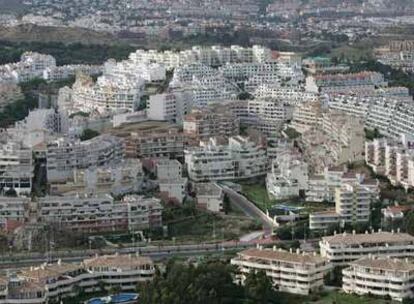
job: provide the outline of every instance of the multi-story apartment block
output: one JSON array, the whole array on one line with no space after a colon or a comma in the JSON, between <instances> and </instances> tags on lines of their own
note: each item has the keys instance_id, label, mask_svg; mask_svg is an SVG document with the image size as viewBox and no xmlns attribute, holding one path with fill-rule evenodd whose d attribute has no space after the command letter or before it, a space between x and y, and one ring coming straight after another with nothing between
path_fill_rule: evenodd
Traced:
<instances>
[{"instance_id":1,"label":"multi-story apartment block","mask_svg":"<svg viewBox=\"0 0 414 304\"><path fill-rule=\"evenodd\" d=\"M299 132L302 133L307 131L319 124L320 119L322 112L321 105L319 101L310 102L300 103L294 108L292 115L292 119L291 126Z\"/></svg>"},{"instance_id":2,"label":"multi-story apartment block","mask_svg":"<svg viewBox=\"0 0 414 304\"><path fill-rule=\"evenodd\" d=\"M235 180L260 176L266 174L267 166L267 162L266 151L264 147L253 142L246 138L239 136L229 138L228 144L224 145L219 145L216 139L211 138L208 143L201 143L200 147L193 147L185 150L185 161L188 173L190 179L196 182L214 181L221 180Z\"/></svg>"},{"instance_id":3,"label":"multi-story apartment block","mask_svg":"<svg viewBox=\"0 0 414 304\"><path fill-rule=\"evenodd\" d=\"M170 127L172 128L167 128L152 130L144 130L136 132L131 132L126 139L126 157L133 158L169 158L173 159L178 158L183 158L184 154L184 149L187 144L187 137L177 128Z\"/></svg>"},{"instance_id":4,"label":"multi-story apartment block","mask_svg":"<svg viewBox=\"0 0 414 304\"><path fill-rule=\"evenodd\" d=\"M44 304L59 301L64 298L78 296L80 291L87 293L93 293L101 290L102 287L108 291L112 288L119 287L121 291L135 291L137 284L142 282L151 281L155 274L155 268L151 259L147 257L133 256L112 255L110 256L99 256L85 260L79 264L67 264L59 261L55 264L43 264L39 266L21 269L16 270L15 274L4 277L0 277L0 304Z\"/></svg>"},{"instance_id":5,"label":"multi-story apartment block","mask_svg":"<svg viewBox=\"0 0 414 304\"><path fill-rule=\"evenodd\" d=\"M160 83L166 79L166 69L164 64L154 63L150 62L144 63L137 62L133 60L129 59L117 62L113 59L110 59L104 63L103 70L104 75L108 75L112 77L119 77L125 76L129 78L134 78L139 77L143 79L147 83Z\"/></svg>"},{"instance_id":6,"label":"multi-story apartment block","mask_svg":"<svg viewBox=\"0 0 414 304\"><path fill-rule=\"evenodd\" d=\"M82 141L63 137L48 143L46 155L47 165L47 177L49 182L54 182L65 181L73 176L73 171L76 169L85 169L90 167L103 166L112 163L120 162L123 158L124 154L124 143L122 139L114 136L106 135L101 135L86 141Z\"/></svg>"},{"instance_id":7,"label":"multi-story apartment block","mask_svg":"<svg viewBox=\"0 0 414 304\"><path fill-rule=\"evenodd\" d=\"M132 195L126 196L120 201L115 201L111 195L107 194L88 195L86 194L79 194L70 196L47 196L38 199L38 216L40 222L58 225L65 229L74 231L91 232L116 231L131 231L135 230L156 228L162 226L162 207L158 199L152 198L145 198L141 196Z\"/></svg>"},{"instance_id":8,"label":"multi-story apartment block","mask_svg":"<svg viewBox=\"0 0 414 304\"><path fill-rule=\"evenodd\" d=\"M9 140L1 145L0 146L0 187L1 191L5 191L13 189L15 190L17 194L28 194L31 192L32 184L32 180L34 176L34 163L31 149L27 148L22 143Z\"/></svg>"},{"instance_id":9,"label":"multi-story apartment block","mask_svg":"<svg viewBox=\"0 0 414 304\"><path fill-rule=\"evenodd\" d=\"M260 84L252 94L257 98L270 98L282 100L286 103L293 105L297 105L306 104L310 102L315 102L319 100L318 94L309 92L303 92L299 90L295 87L280 87L267 84Z\"/></svg>"},{"instance_id":10,"label":"multi-story apartment block","mask_svg":"<svg viewBox=\"0 0 414 304\"><path fill-rule=\"evenodd\" d=\"M30 200L29 198L21 197L13 198L15 197L0 197L0 231L4 230L6 232L10 230L17 225L25 223L28 218L28 212L29 208Z\"/></svg>"},{"instance_id":11,"label":"multi-story apartment block","mask_svg":"<svg viewBox=\"0 0 414 304\"><path fill-rule=\"evenodd\" d=\"M283 137L274 137L270 136L268 137L267 138L267 155L269 162L269 164L280 156L290 152L294 151L294 141Z\"/></svg>"},{"instance_id":12,"label":"multi-story apartment block","mask_svg":"<svg viewBox=\"0 0 414 304\"><path fill-rule=\"evenodd\" d=\"M205 141L212 137L220 136L227 137L239 135L240 121L232 111L227 109L225 106L217 106L217 107L206 109L194 110L189 114L185 116L183 123L183 129L184 133L192 143L198 145L200 141Z\"/></svg>"},{"instance_id":13,"label":"multi-story apartment block","mask_svg":"<svg viewBox=\"0 0 414 304\"><path fill-rule=\"evenodd\" d=\"M315 172L320 172L326 167L337 166L344 163L363 160L364 145L365 139L364 128L361 120L357 118L335 111L325 111L319 118L318 124L302 133L301 142L305 152L305 158L308 162Z\"/></svg>"},{"instance_id":14,"label":"multi-story apartment block","mask_svg":"<svg viewBox=\"0 0 414 304\"><path fill-rule=\"evenodd\" d=\"M182 177L182 167L181 163L177 160L164 159L156 160L155 168L155 172L158 179L160 190L160 194L163 201L167 202L171 202L181 204L186 196L186 191L188 180Z\"/></svg>"},{"instance_id":15,"label":"multi-story apartment block","mask_svg":"<svg viewBox=\"0 0 414 304\"><path fill-rule=\"evenodd\" d=\"M224 193L221 187L216 183L199 183L195 185L197 206L212 212L223 212L224 210L223 202L224 198Z\"/></svg>"},{"instance_id":16,"label":"multi-story apartment block","mask_svg":"<svg viewBox=\"0 0 414 304\"><path fill-rule=\"evenodd\" d=\"M306 90L310 92L319 92L323 94L344 93L352 93L356 94L361 93L363 94L367 92L374 91L377 86L386 86L387 84L384 79L384 77L381 73L373 72L361 72L359 73L337 74L329 74L312 76L306 77Z\"/></svg>"},{"instance_id":17,"label":"multi-story apartment block","mask_svg":"<svg viewBox=\"0 0 414 304\"><path fill-rule=\"evenodd\" d=\"M155 62L163 64L169 69L176 68L184 64L199 63L209 66L220 66L229 63L244 63L258 62L260 63L273 61L271 49L256 45L251 48L245 48L238 46L225 47L219 46L204 47L196 46L190 49L178 52L168 51L160 52L153 50L146 51L144 50L138 50L135 52L130 54L129 58L136 62Z\"/></svg>"},{"instance_id":18,"label":"multi-story apartment block","mask_svg":"<svg viewBox=\"0 0 414 304\"><path fill-rule=\"evenodd\" d=\"M368 223L371 211L370 206L373 201L378 198L378 181L364 181L363 183L359 182L342 182L340 186L335 188L335 211L328 211L317 213L311 213L309 218L310 229L320 230L327 229L332 226L339 225Z\"/></svg>"},{"instance_id":19,"label":"multi-story apartment block","mask_svg":"<svg viewBox=\"0 0 414 304\"><path fill-rule=\"evenodd\" d=\"M43 70L43 74L42 76L45 80L50 81L61 81L76 76L76 74L80 73L91 76L98 75L102 73L103 69L101 65L89 65L76 64L72 65L56 66L48 67Z\"/></svg>"},{"instance_id":20,"label":"multi-story apartment block","mask_svg":"<svg viewBox=\"0 0 414 304\"><path fill-rule=\"evenodd\" d=\"M342 274L343 274L342 281L343 282L342 289L347 293L352 293L360 295L370 295L384 297L388 296L393 300L402 302L405 299L409 299L414 298L414 264L406 259L396 259L371 256L350 263L348 268L343 269Z\"/></svg>"},{"instance_id":21,"label":"multi-story apartment block","mask_svg":"<svg viewBox=\"0 0 414 304\"><path fill-rule=\"evenodd\" d=\"M63 183L50 183L50 192L56 195L63 194L86 193L112 193L116 195L134 192L139 190L144 177L143 167L141 161L137 159L125 159L118 163L115 163L104 166L92 167L85 169L77 169L73 170L73 176Z\"/></svg>"},{"instance_id":22,"label":"multi-story apartment block","mask_svg":"<svg viewBox=\"0 0 414 304\"><path fill-rule=\"evenodd\" d=\"M292 150L279 156L272 163L271 168L271 172L268 173L266 179L266 186L268 194L275 199L284 199L299 196L301 190L306 190L308 187L308 165L297 155L292 155Z\"/></svg>"},{"instance_id":23,"label":"multi-story apartment block","mask_svg":"<svg viewBox=\"0 0 414 304\"><path fill-rule=\"evenodd\" d=\"M304 70L313 75L324 74L346 73L349 72L350 67L347 65L341 64L337 65L333 64L331 59L327 57L315 57L311 58L308 58L303 60L303 62Z\"/></svg>"},{"instance_id":24,"label":"multi-story apartment block","mask_svg":"<svg viewBox=\"0 0 414 304\"><path fill-rule=\"evenodd\" d=\"M365 145L365 162L373 169L375 173L387 176L393 185L401 185L407 189L414 186L414 143L410 136L404 134L399 141L383 138L375 139L371 142L367 142Z\"/></svg>"},{"instance_id":25,"label":"multi-story apartment block","mask_svg":"<svg viewBox=\"0 0 414 304\"><path fill-rule=\"evenodd\" d=\"M379 194L378 190L378 186L377 182L365 178L365 176L360 174L356 174L352 172L348 172L345 166L340 166L336 167L325 168L322 174L310 176L308 182L308 189L306 192L306 200L312 202L335 202L335 194L336 188L341 187L342 184L349 183L360 183L369 188L373 191Z\"/></svg>"},{"instance_id":26,"label":"multi-story apartment block","mask_svg":"<svg viewBox=\"0 0 414 304\"><path fill-rule=\"evenodd\" d=\"M264 271L271 281L275 289L279 291L306 295L314 292L318 292L323 286L323 280L326 273L331 269L327 259L314 255L297 252L288 252L281 249L249 249L238 253L238 257L231 259L231 264L237 266L240 272L239 279L243 283L250 272L255 271Z\"/></svg>"},{"instance_id":27,"label":"multi-story apartment block","mask_svg":"<svg viewBox=\"0 0 414 304\"><path fill-rule=\"evenodd\" d=\"M351 262L368 256L369 254L386 257L386 256L398 258L413 257L414 255L414 237L406 233L392 232L385 232L380 231L376 232L362 234L350 233L336 234L332 236L323 237L319 244L321 255L326 258L332 263L336 265L345 265Z\"/></svg>"},{"instance_id":28,"label":"multi-story apartment block","mask_svg":"<svg viewBox=\"0 0 414 304\"><path fill-rule=\"evenodd\" d=\"M257 129L263 133L269 135L274 134L281 130L283 124L292 119L293 109L291 105L284 102L282 100L270 98L261 98L247 101L248 113L247 120L243 120L243 122Z\"/></svg>"},{"instance_id":29,"label":"multi-story apartment block","mask_svg":"<svg viewBox=\"0 0 414 304\"><path fill-rule=\"evenodd\" d=\"M0 82L5 83L15 83L26 82L33 79L38 78L42 78L44 70L48 68L52 68L56 66L56 61L54 57L50 55L46 55L38 53L32 52L26 52L22 54L19 62L15 63L7 64L0 66Z\"/></svg>"},{"instance_id":30,"label":"multi-story apartment block","mask_svg":"<svg viewBox=\"0 0 414 304\"><path fill-rule=\"evenodd\" d=\"M118 76L104 75L100 76L95 83L90 76L82 75L78 74L75 82L71 89L67 88L66 91L61 91L58 93L65 93L69 98L69 102L73 110L69 114L81 111L87 113L109 113L123 111L133 111L138 109L144 88L144 79L137 77L129 77L125 75L116 75Z\"/></svg>"},{"instance_id":31,"label":"multi-story apartment block","mask_svg":"<svg viewBox=\"0 0 414 304\"><path fill-rule=\"evenodd\" d=\"M189 91L181 90L174 90L174 91L167 93L151 95L147 103L147 115L148 119L152 120L165 121L171 121L181 123L186 114L189 113L192 107L192 95Z\"/></svg>"},{"instance_id":32,"label":"multi-story apartment block","mask_svg":"<svg viewBox=\"0 0 414 304\"><path fill-rule=\"evenodd\" d=\"M16 141L20 141L25 146L32 149L36 149L43 145L46 142L52 139L56 134L65 133L68 129L67 119L59 113L52 109L37 109L29 112L27 116L22 120L15 123L13 127L9 127L7 130L8 135Z\"/></svg>"},{"instance_id":33,"label":"multi-story apartment block","mask_svg":"<svg viewBox=\"0 0 414 304\"><path fill-rule=\"evenodd\" d=\"M365 127L372 129L376 129L382 134L397 139L399 138L401 134L413 134L414 130L414 121L411 119L414 112L414 108L411 97L389 96L372 96L365 97L357 96L341 95L339 96L334 96L329 99L328 106L330 108L344 112L349 115L358 117L363 120Z\"/></svg>"}]
</instances>

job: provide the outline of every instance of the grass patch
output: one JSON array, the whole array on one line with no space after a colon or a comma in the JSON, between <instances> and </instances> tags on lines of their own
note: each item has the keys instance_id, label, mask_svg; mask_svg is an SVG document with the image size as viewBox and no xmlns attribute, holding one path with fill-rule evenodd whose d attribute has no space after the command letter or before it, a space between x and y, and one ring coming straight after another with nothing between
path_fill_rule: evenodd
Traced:
<instances>
[{"instance_id":1,"label":"grass patch","mask_svg":"<svg viewBox=\"0 0 414 304\"><path fill-rule=\"evenodd\" d=\"M265 211L271 207L275 202L275 201L270 199L266 189L265 185L261 184L242 184L242 192L246 197L248 199L254 203L258 207L262 210Z\"/></svg>"},{"instance_id":2,"label":"grass patch","mask_svg":"<svg viewBox=\"0 0 414 304\"><path fill-rule=\"evenodd\" d=\"M219 215L200 210L175 207L176 208L167 208L168 220L163 222L168 225L168 239L174 237L178 242L195 241L231 240L237 239L244 234L257 230L257 226L255 221L246 217Z\"/></svg>"},{"instance_id":3,"label":"grass patch","mask_svg":"<svg viewBox=\"0 0 414 304\"><path fill-rule=\"evenodd\" d=\"M350 294L346 294L342 292L338 291L334 291L326 294L322 294L320 300L315 301L311 301L308 303L323 304L333 304L331 303L340 304L362 304L360 303L369 304L389 304L394 302L387 300L375 297L371 297L361 296Z\"/></svg>"}]
</instances>

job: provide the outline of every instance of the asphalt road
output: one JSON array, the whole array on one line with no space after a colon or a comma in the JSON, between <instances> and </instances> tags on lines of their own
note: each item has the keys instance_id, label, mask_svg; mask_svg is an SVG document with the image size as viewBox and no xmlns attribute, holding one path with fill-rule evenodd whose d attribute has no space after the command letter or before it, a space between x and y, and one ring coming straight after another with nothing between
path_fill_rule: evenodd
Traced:
<instances>
[{"instance_id":1,"label":"asphalt road","mask_svg":"<svg viewBox=\"0 0 414 304\"><path fill-rule=\"evenodd\" d=\"M255 242L238 242L232 241L232 242L209 244L193 244L169 246L157 246L135 247L95 250L97 249L88 250L58 251L47 254L41 253L31 253L4 255L0 256L0 269L15 268L44 263L46 261L51 262L59 260L63 262L78 262L96 255L111 254L119 253L120 254L138 254L151 257L155 260L161 260L173 256L199 256L216 253L220 253L228 251L241 250L256 246Z\"/></svg>"},{"instance_id":2,"label":"asphalt road","mask_svg":"<svg viewBox=\"0 0 414 304\"><path fill-rule=\"evenodd\" d=\"M244 196L232 189L226 186L222 186L223 190L228 196L232 204L236 205L239 208L248 216L255 219L259 220L262 224L266 235L272 234L273 230L276 226L272 220L268 218L266 214Z\"/></svg>"}]
</instances>

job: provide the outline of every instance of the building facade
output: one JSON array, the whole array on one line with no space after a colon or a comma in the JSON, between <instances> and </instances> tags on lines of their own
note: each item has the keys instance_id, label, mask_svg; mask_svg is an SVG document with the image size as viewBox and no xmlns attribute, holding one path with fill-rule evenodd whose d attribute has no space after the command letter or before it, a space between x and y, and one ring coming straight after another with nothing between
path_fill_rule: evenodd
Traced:
<instances>
[{"instance_id":1,"label":"building facade","mask_svg":"<svg viewBox=\"0 0 414 304\"><path fill-rule=\"evenodd\" d=\"M267 249L249 249L238 253L238 257L231 259L231 264L237 266L240 272L239 280L243 283L250 272L255 271L264 271L271 281L275 289L279 291L305 295L317 292L323 287L323 283L324 275L329 271L330 267L326 259L316 255L312 255L298 252L294 253L285 251L278 249L271 250Z\"/></svg>"},{"instance_id":2,"label":"building facade","mask_svg":"<svg viewBox=\"0 0 414 304\"><path fill-rule=\"evenodd\" d=\"M320 251L322 256L327 258L330 262L336 265L345 265L353 261L372 255L397 258L414 257L414 237L406 233L392 232L385 232L379 231L376 232L360 234L350 233L336 234L332 236L321 237L320 245Z\"/></svg>"}]
</instances>

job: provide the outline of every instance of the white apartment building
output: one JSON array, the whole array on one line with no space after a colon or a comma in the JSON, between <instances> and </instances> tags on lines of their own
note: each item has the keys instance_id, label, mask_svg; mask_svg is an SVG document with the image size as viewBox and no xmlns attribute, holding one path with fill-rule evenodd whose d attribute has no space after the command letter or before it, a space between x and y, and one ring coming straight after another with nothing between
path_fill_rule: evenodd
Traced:
<instances>
[{"instance_id":1,"label":"white apartment building","mask_svg":"<svg viewBox=\"0 0 414 304\"><path fill-rule=\"evenodd\" d=\"M301 133L308 131L319 123L322 112L321 105L317 100L313 102L306 102L297 104L295 107L292 114L292 119L291 126L297 131Z\"/></svg>"},{"instance_id":2,"label":"white apartment building","mask_svg":"<svg viewBox=\"0 0 414 304\"><path fill-rule=\"evenodd\" d=\"M7 64L0 66L0 83L15 83L26 82L33 79L38 78L42 78L44 70L48 68L52 68L56 66L56 61L54 57L50 55L46 55L34 52L26 52L22 54L19 62Z\"/></svg>"},{"instance_id":3,"label":"white apartment building","mask_svg":"<svg viewBox=\"0 0 414 304\"><path fill-rule=\"evenodd\" d=\"M378 181L365 181L364 183L356 182L342 182L340 187L335 187L335 210L315 213L310 213L309 220L310 229L319 230L327 229L332 226L339 225L343 226L349 224L367 223L371 212L370 205L378 196Z\"/></svg>"},{"instance_id":4,"label":"white apartment building","mask_svg":"<svg viewBox=\"0 0 414 304\"><path fill-rule=\"evenodd\" d=\"M182 177L182 164L177 160L164 159L156 160L155 169L155 173L157 177L159 183L160 191L161 198L166 202L172 202L180 204L182 203L186 195L187 186L188 180Z\"/></svg>"},{"instance_id":5,"label":"white apartment building","mask_svg":"<svg viewBox=\"0 0 414 304\"><path fill-rule=\"evenodd\" d=\"M403 134L399 141L395 140L383 138L374 140L365 144L365 162L371 167L375 173L386 176L390 180L393 185L400 185L407 189L413 187L414 187L414 142L411 135L407 135Z\"/></svg>"},{"instance_id":6,"label":"white apartment building","mask_svg":"<svg viewBox=\"0 0 414 304\"><path fill-rule=\"evenodd\" d=\"M17 270L15 274L4 277L0 277L0 304L47 304L64 298L78 296L79 289L86 293L93 293L100 290L102 286L108 291L115 287L119 287L123 292L127 291L134 292L138 283L149 281L155 276L155 268L151 259L147 257L135 256L130 255L126 256L120 255L108 255L106 256L99 256L85 260L79 264L70 264L59 261L55 264L43 264L39 266L21 269Z\"/></svg>"},{"instance_id":7,"label":"white apartment building","mask_svg":"<svg viewBox=\"0 0 414 304\"><path fill-rule=\"evenodd\" d=\"M91 65L76 64L72 65L56 66L48 67L43 70L43 74L42 76L44 80L51 81L60 81L76 76L77 73L80 73L91 76L98 75L102 73L103 69L101 65Z\"/></svg>"},{"instance_id":8,"label":"white apartment building","mask_svg":"<svg viewBox=\"0 0 414 304\"><path fill-rule=\"evenodd\" d=\"M115 76L109 75L101 75L95 83L90 76L78 74L75 82L68 94L68 92L59 91L59 93L66 94L69 98L69 103L73 109L72 112L79 112L92 113L96 112L101 113L108 113L123 111L133 111L138 108L144 89L144 80L141 78L135 78L124 75L119 75Z\"/></svg>"},{"instance_id":9,"label":"white apartment building","mask_svg":"<svg viewBox=\"0 0 414 304\"><path fill-rule=\"evenodd\" d=\"M148 119L150 120L167 121L171 121L181 123L186 114L190 112L192 108L192 95L190 91L182 90L174 90L173 92L151 95L147 102L147 106L146 110Z\"/></svg>"},{"instance_id":10,"label":"white apartment building","mask_svg":"<svg viewBox=\"0 0 414 304\"><path fill-rule=\"evenodd\" d=\"M267 175L266 180L266 186L269 196L277 200L290 198L299 196L301 190L306 190L308 187L308 165L302 160L300 156L289 154L293 152L290 151L280 156L276 159L272 161L271 170Z\"/></svg>"},{"instance_id":11,"label":"white apartment building","mask_svg":"<svg viewBox=\"0 0 414 304\"><path fill-rule=\"evenodd\" d=\"M39 222L57 225L68 230L88 233L95 232L130 231L160 227L162 224L162 207L158 199L152 198L145 198L141 196L133 195L126 196L120 201L115 201L111 195L107 194L97 194L93 195L81 194L67 196L48 196L40 198L37 203L38 217Z\"/></svg>"},{"instance_id":12,"label":"white apartment building","mask_svg":"<svg viewBox=\"0 0 414 304\"><path fill-rule=\"evenodd\" d=\"M25 147L22 143L13 141L9 139L6 142L0 145L0 188L3 192L14 188L17 194L30 194L32 187L32 180L34 176L34 163L31 149Z\"/></svg>"},{"instance_id":13,"label":"white apartment building","mask_svg":"<svg viewBox=\"0 0 414 304\"><path fill-rule=\"evenodd\" d=\"M224 210L223 202L224 198L224 193L221 187L216 183L199 183L195 185L197 207L213 212L217 213L225 211Z\"/></svg>"},{"instance_id":14,"label":"white apartment building","mask_svg":"<svg viewBox=\"0 0 414 304\"><path fill-rule=\"evenodd\" d=\"M349 115L358 117L362 119L366 127L372 129L376 129L382 134L391 137L395 139L399 139L401 134L413 134L414 130L414 121L411 119L414 112L414 108L411 97L389 96L367 97L342 95L338 96L330 97L328 104L329 108L330 108L342 111Z\"/></svg>"},{"instance_id":15,"label":"white apartment building","mask_svg":"<svg viewBox=\"0 0 414 304\"><path fill-rule=\"evenodd\" d=\"M130 54L129 58L135 62L143 62L141 63L154 62L164 64L169 69L176 68L184 64L201 63L210 66L219 66L228 63L244 63L257 62L261 63L266 62L273 61L271 50L265 47L256 45L251 48L245 48L238 46L225 47L219 46L203 47L195 46L190 49L178 52L168 51L161 52L154 50L138 50L135 52Z\"/></svg>"},{"instance_id":16,"label":"white apartment building","mask_svg":"<svg viewBox=\"0 0 414 304\"><path fill-rule=\"evenodd\" d=\"M385 86L387 85L382 74L377 72L368 72L364 71L359 73L337 74L330 74L311 76L306 77L306 91L325 94L352 93L356 94L360 93L365 94L368 92L374 91L376 87Z\"/></svg>"},{"instance_id":17,"label":"white apartment building","mask_svg":"<svg viewBox=\"0 0 414 304\"><path fill-rule=\"evenodd\" d=\"M270 163L281 155L294 151L294 141L283 137L274 137L271 136L267 137L267 155L269 162Z\"/></svg>"},{"instance_id":18,"label":"white apartment building","mask_svg":"<svg viewBox=\"0 0 414 304\"><path fill-rule=\"evenodd\" d=\"M138 284L152 280L156 270L153 261L148 257L133 255L114 255L109 255L99 256L82 261L84 266L95 282L99 280L103 280L106 286L120 286L122 291L135 291Z\"/></svg>"},{"instance_id":19,"label":"white apartment building","mask_svg":"<svg viewBox=\"0 0 414 304\"><path fill-rule=\"evenodd\" d=\"M192 143L198 145L200 141L207 140L212 137L219 136L227 137L239 135L240 130L240 121L235 114L224 105L222 106L218 106L205 109L200 109L194 110L189 114L184 117L183 124L183 132L188 138L192 140Z\"/></svg>"},{"instance_id":20,"label":"white apartment building","mask_svg":"<svg viewBox=\"0 0 414 304\"><path fill-rule=\"evenodd\" d=\"M7 133L13 140L21 142L26 147L33 149L42 145L53 138L56 134L68 132L68 120L64 116L52 109L38 109L29 112L29 114L22 120L15 123L14 126L7 129Z\"/></svg>"},{"instance_id":21,"label":"white apartment building","mask_svg":"<svg viewBox=\"0 0 414 304\"><path fill-rule=\"evenodd\" d=\"M112 58L104 63L103 72L105 75L109 75L116 78L116 77L125 76L129 78L140 78L144 79L146 83L160 83L166 79L166 69L163 64L155 63L138 63L133 60L129 59L117 62Z\"/></svg>"},{"instance_id":22,"label":"white apartment building","mask_svg":"<svg viewBox=\"0 0 414 304\"><path fill-rule=\"evenodd\" d=\"M384 297L389 296L393 300L402 302L404 299L413 298L414 294L413 290L414 286L414 264L406 259L395 259L370 256L350 263L348 268L342 270L343 277L342 279L343 283L342 288L346 293L352 293L362 295L371 295Z\"/></svg>"},{"instance_id":23,"label":"white apartment building","mask_svg":"<svg viewBox=\"0 0 414 304\"><path fill-rule=\"evenodd\" d=\"M155 167L155 174L158 179L174 179L182 176L182 165L178 160L162 159L158 159L160 160L156 160Z\"/></svg>"},{"instance_id":24,"label":"white apartment building","mask_svg":"<svg viewBox=\"0 0 414 304\"><path fill-rule=\"evenodd\" d=\"M144 178L144 174L141 161L137 159L125 159L120 162L97 167L90 167L86 169L73 169L73 176L64 182L50 183L50 192L56 195L63 194L86 193L111 193L117 195L139 191Z\"/></svg>"},{"instance_id":25,"label":"white apartment building","mask_svg":"<svg viewBox=\"0 0 414 304\"><path fill-rule=\"evenodd\" d=\"M293 111L293 107L279 99L267 98L263 98L259 99L255 99L247 101L248 111L248 116L247 120L243 120L243 122L248 124L262 132L264 134L270 135L276 133L281 130L283 124L292 119Z\"/></svg>"},{"instance_id":26,"label":"white apartment building","mask_svg":"<svg viewBox=\"0 0 414 304\"><path fill-rule=\"evenodd\" d=\"M239 253L236 258L231 259L231 264L237 266L240 272L239 279L243 284L247 275L252 271L264 271L271 281L274 288L279 291L297 294L307 295L321 290L323 286L324 275L331 269L327 259L320 257L320 256L297 252L289 252L274 248L273 250L267 249L248 249Z\"/></svg>"},{"instance_id":27,"label":"white apartment building","mask_svg":"<svg viewBox=\"0 0 414 304\"><path fill-rule=\"evenodd\" d=\"M30 200L29 198L21 197L0 197L0 230L8 231L10 226L13 227L16 223L21 224L25 223L25 222L28 217L28 212L29 208Z\"/></svg>"},{"instance_id":28,"label":"white apartment building","mask_svg":"<svg viewBox=\"0 0 414 304\"><path fill-rule=\"evenodd\" d=\"M126 157L131 158L171 158L169 159L182 158L184 155L184 151L187 141L186 137L177 127L167 127L169 128L164 128L152 130L144 130L136 132L132 132L126 139Z\"/></svg>"},{"instance_id":29,"label":"white apartment building","mask_svg":"<svg viewBox=\"0 0 414 304\"><path fill-rule=\"evenodd\" d=\"M346 166L337 166L339 167L324 168L323 174L315 175L310 176L308 182L308 189L306 192L306 201L313 202L333 202L335 198L335 189L341 186L342 182L353 181L358 181L357 176L351 175L346 174Z\"/></svg>"},{"instance_id":30,"label":"white apartment building","mask_svg":"<svg viewBox=\"0 0 414 304\"><path fill-rule=\"evenodd\" d=\"M360 234L350 233L336 234L332 236L323 237L319 244L321 255L326 258L332 263L336 265L345 265L353 261L372 255L397 258L414 257L414 237L406 233L394 232L384 232L379 230L378 232Z\"/></svg>"},{"instance_id":31,"label":"white apartment building","mask_svg":"<svg viewBox=\"0 0 414 304\"><path fill-rule=\"evenodd\" d=\"M122 139L114 136L106 135L101 135L86 141L82 141L75 139L71 139L67 137L62 137L47 144L46 161L47 159L47 174L48 182L63 182L72 177L74 169L84 169L92 167L107 165L111 163L119 162L123 159L124 153L124 143Z\"/></svg>"},{"instance_id":32,"label":"white apartment building","mask_svg":"<svg viewBox=\"0 0 414 304\"><path fill-rule=\"evenodd\" d=\"M266 98L283 99L283 101L291 105L296 105L305 104L311 102L315 102L319 100L318 94L309 92L304 92L294 87L281 87L275 86L268 84L260 84L252 94L257 98Z\"/></svg>"},{"instance_id":33,"label":"white apartment building","mask_svg":"<svg viewBox=\"0 0 414 304\"><path fill-rule=\"evenodd\" d=\"M233 180L242 179L260 176L266 174L267 166L266 148L256 144L248 139L240 136L230 137L227 145L220 145L216 139L212 138L206 143L201 143L200 147L187 148L185 151L185 163L187 167L188 174L190 179L196 182L200 182L224 180Z\"/></svg>"},{"instance_id":34,"label":"white apartment building","mask_svg":"<svg viewBox=\"0 0 414 304\"><path fill-rule=\"evenodd\" d=\"M363 124L361 120L355 117L346 115L343 113L335 111L326 111L321 114L318 124L314 126L302 133L301 144L305 154L305 158L316 173L322 172L325 167L337 166L349 162L361 161L363 158L365 137Z\"/></svg>"},{"instance_id":35,"label":"white apartment building","mask_svg":"<svg viewBox=\"0 0 414 304\"><path fill-rule=\"evenodd\" d=\"M181 65L174 70L174 75L171 84L173 87L187 84L188 85L192 83L194 79L213 78L219 78L219 72L215 69L211 67L201 63L191 63L189 64Z\"/></svg>"}]
</instances>

